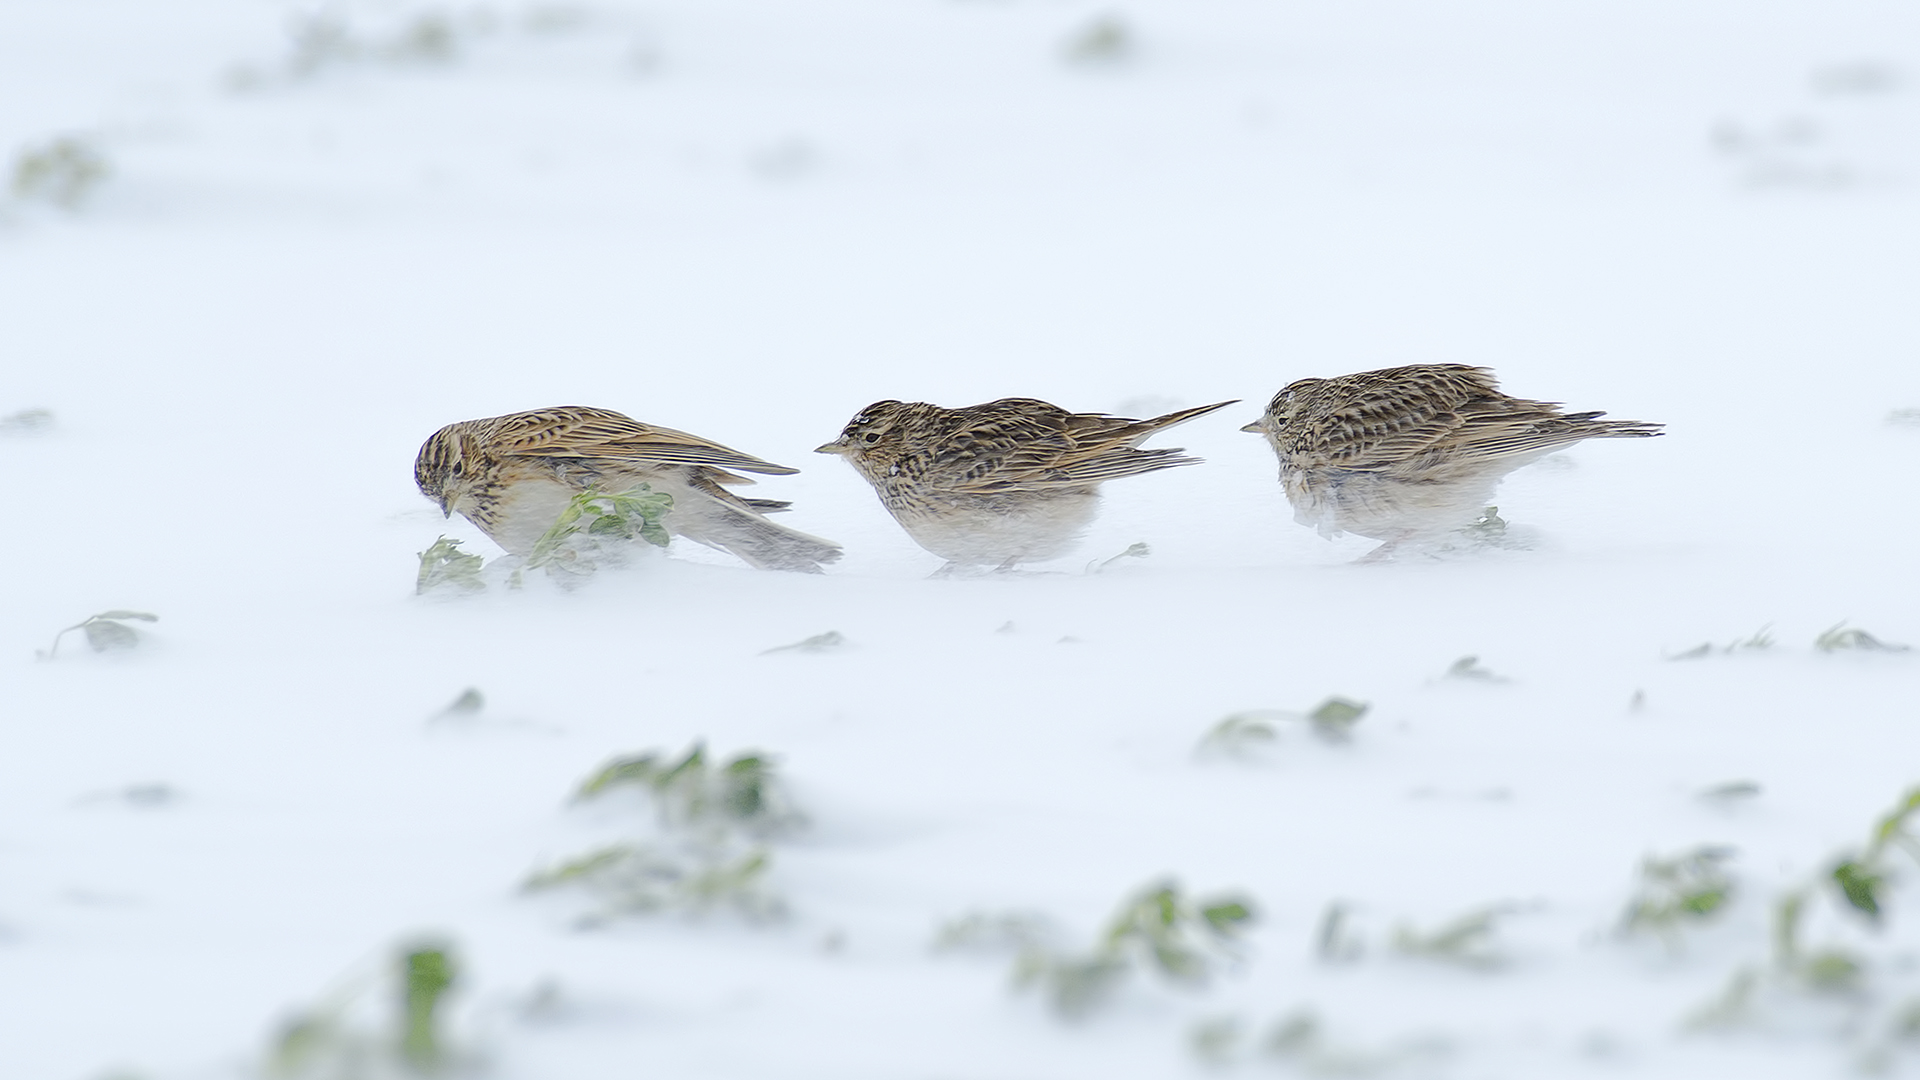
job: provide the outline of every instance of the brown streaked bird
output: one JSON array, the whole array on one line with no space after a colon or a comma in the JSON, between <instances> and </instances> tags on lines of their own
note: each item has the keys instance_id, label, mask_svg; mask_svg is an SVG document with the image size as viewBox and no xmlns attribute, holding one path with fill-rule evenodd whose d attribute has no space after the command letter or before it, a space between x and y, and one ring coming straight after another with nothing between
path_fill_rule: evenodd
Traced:
<instances>
[{"instance_id":1,"label":"brown streaked bird","mask_svg":"<svg viewBox=\"0 0 1920 1080\"><path fill-rule=\"evenodd\" d=\"M730 470L778 476L797 472L681 431L641 423L615 411L580 406L562 406L455 423L438 430L422 446L415 465L416 483L448 516L460 512L509 553L526 555L576 495L591 488L618 494L645 484L674 498L663 524L670 533L732 553L757 568L816 572L842 555L838 544L775 524L763 515L788 508L789 503L741 498L725 488L755 482Z\"/></svg>"},{"instance_id":2,"label":"brown streaked bird","mask_svg":"<svg viewBox=\"0 0 1920 1080\"><path fill-rule=\"evenodd\" d=\"M815 451L844 457L874 488L884 506L917 544L955 566L990 566L1005 570L1021 562L1044 560L1067 550L1096 516L1099 484L1112 479L1200 462L1177 448L1140 450L1137 445L1156 432L1231 405L1232 401L1178 411L1149 420L1074 413L1035 398L1009 398L961 409L888 400L869 405L854 416L838 438Z\"/></svg>"},{"instance_id":3,"label":"brown streaked bird","mask_svg":"<svg viewBox=\"0 0 1920 1080\"><path fill-rule=\"evenodd\" d=\"M1517 398L1501 393L1489 369L1457 364L1429 364L1294 381L1275 395L1263 416L1241 430L1262 434L1278 456L1280 480L1296 521L1331 537L1346 531L1385 542L1364 558L1370 561L1391 557L1397 546L1433 541L1474 522L1504 475L1554 451L1590 438L1637 438L1661 435L1662 424L1602 419L1603 412L1561 413L1558 404Z\"/></svg>"}]
</instances>

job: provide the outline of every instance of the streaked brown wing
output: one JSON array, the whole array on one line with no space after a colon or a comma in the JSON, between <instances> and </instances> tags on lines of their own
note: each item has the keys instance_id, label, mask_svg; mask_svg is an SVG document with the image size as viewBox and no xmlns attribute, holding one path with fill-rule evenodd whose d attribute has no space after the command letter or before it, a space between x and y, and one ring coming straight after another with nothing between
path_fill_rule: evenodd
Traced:
<instances>
[{"instance_id":1,"label":"streaked brown wing","mask_svg":"<svg viewBox=\"0 0 1920 1080\"><path fill-rule=\"evenodd\" d=\"M1499 393L1488 371L1459 365L1423 365L1307 382L1281 435L1289 460L1300 466L1369 470L1384 469L1437 451L1460 448L1475 430L1503 425L1500 403L1514 401Z\"/></svg>"},{"instance_id":2,"label":"streaked brown wing","mask_svg":"<svg viewBox=\"0 0 1920 1080\"><path fill-rule=\"evenodd\" d=\"M494 437L503 454L539 457L573 457L651 464L666 464L730 468L770 475L795 474L798 470L765 461L683 431L641 423L619 413L591 407L560 407L504 416Z\"/></svg>"},{"instance_id":3,"label":"streaked brown wing","mask_svg":"<svg viewBox=\"0 0 1920 1080\"><path fill-rule=\"evenodd\" d=\"M950 482L955 492L984 494L1013 487L1028 489L1083 487L1108 480L1196 462L1176 449L1145 451L1134 449L1135 444L1160 429L1223 407L1226 403L1182 411L1146 421L1100 414L1075 414L1037 399L1007 399L955 413L970 414L946 445L965 440L974 469Z\"/></svg>"},{"instance_id":4,"label":"streaked brown wing","mask_svg":"<svg viewBox=\"0 0 1920 1080\"><path fill-rule=\"evenodd\" d=\"M1066 430L1073 415L1058 407L1036 399L1011 398L943 413L937 434L916 454L921 474L932 483L955 493L980 494L1039 483L1075 448Z\"/></svg>"}]
</instances>

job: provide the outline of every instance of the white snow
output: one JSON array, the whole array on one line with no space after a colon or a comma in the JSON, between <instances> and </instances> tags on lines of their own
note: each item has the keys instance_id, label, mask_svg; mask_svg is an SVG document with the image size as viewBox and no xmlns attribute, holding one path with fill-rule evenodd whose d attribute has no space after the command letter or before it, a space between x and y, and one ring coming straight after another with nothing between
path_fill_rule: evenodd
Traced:
<instances>
[{"instance_id":1,"label":"white snow","mask_svg":"<svg viewBox=\"0 0 1920 1080\"><path fill-rule=\"evenodd\" d=\"M1920 653L1818 652L1814 637L1839 622L1920 644L1920 430L1886 418L1920 405L1920 12L1878 0L1514 3L993 0L656 0L566 8L508 2L443 9L451 55L435 56L416 3L34 1L0 6L0 152L16 156L78 134L112 169L72 210L20 194L0 203L0 417L45 407L50 429L0 432L8 568L0 583L0 1074L50 1080L253 1076L285 1019L371 977L422 933L452 941L462 969L449 1032L497 1078L1158 1078L1206 1071L1188 1045L1196 1023L1238 1017L1234 1073L1270 1072L1252 1036L1303 1008L1355 1054L1445 1044L1382 1068L1443 1077L1836 1075L1887 1045L1920 988L1920 873L1895 851L1879 931L1819 890L1802 937L1864 961L1857 988L1822 994L1775 970L1769 927L1778 898L1822 878L1920 778ZM442 534L496 552L414 491L412 454L444 422L566 402L610 407L806 470L755 489L797 505L783 521L848 547L825 577L759 572L686 544L580 589L412 596L416 555ZM1421 361L1488 364L1513 393L1670 425L1665 439L1585 445L1509 478L1500 512L1539 539L1533 550L1356 568L1370 540L1325 541L1290 521L1263 441L1235 430L1291 379ZM881 397L964 405L1012 394L1133 415L1238 396L1244 403L1165 435L1207 464L1109 484L1101 520L1055 574L944 581L844 464L808 452ZM610 757L693 744L771 753L811 827L770 849L785 922L664 914L579 932L580 897L522 895L529 871L654 824L639 800L570 806L574 786ZM1010 957L933 952L939 927L972 911L1040 911L1083 948L1132 890L1171 874L1193 895L1240 890L1259 908L1239 963L1194 991L1135 976L1103 1011L1071 1023L1009 987ZM1733 904L1675 947L1616 933L1645 856L1732 845ZM1291 726L1251 761L1196 760L1198 740L1232 712L1307 709L1336 693L1372 704L1344 746ZM1395 927L1426 928L1502 904L1495 971L1395 954ZM1681 1030L1743 965L1768 974L1758 1016L1729 1034ZM58 629L110 608L158 613L138 649L97 654ZM299 57L288 26L331 11L360 52ZM1313 938L1336 901L1366 948L1353 963L1323 963ZM1103 16L1126 28L1118 55L1075 58L1070 46ZM1773 648L1672 661L1769 627ZM468 686L486 695L477 717L433 719ZM1443 679L1468 654L1510 682ZM843 648L762 654L831 629ZM1697 793L1736 780L1762 790L1722 805ZM1153 555L1084 571L1139 540Z\"/></svg>"}]
</instances>

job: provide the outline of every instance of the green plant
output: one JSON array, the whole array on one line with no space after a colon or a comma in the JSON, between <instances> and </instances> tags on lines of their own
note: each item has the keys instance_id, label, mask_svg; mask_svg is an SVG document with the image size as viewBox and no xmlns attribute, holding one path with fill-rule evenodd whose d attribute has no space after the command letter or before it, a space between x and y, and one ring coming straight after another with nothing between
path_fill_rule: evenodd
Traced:
<instances>
[{"instance_id":1,"label":"green plant","mask_svg":"<svg viewBox=\"0 0 1920 1080\"><path fill-rule=\"evenodd\" d=\"M1255 919L1249 900L1231 894L1189 901L1175 882L1159 881L1142 888L1122 904L1088 953L1062 954L1038 945L1023 949L1015 964L1015 987L1040 987L1060 1015L1079 1016L1096 1007L1134 968L1150 969L1175 985L1200 986L1223 960L1229 959L1239 934Z\"/></svg>"},{"instance_id":2,"label":"green plant","mask_svg":"<svg viewBox=\"0 0 1920 1080\"><path fill-rule=\"evenodd\" d=\"M1353 728L1369 710L1368 704L1339 697L1332 697L1327 699L1306 715L1315 735L1328 742L1344 742L1350 739Z\"/></svg>"},{"instance_id":3,"label":"green plant","mask_svg":"<svg viewBox=\"0 0 1920 1080\"><path fill-rule=\"evenodd\" d=\"M404 971L402 1001L404 1025L401 1041L401 1057L416 1069L425 1072L438 1071L448 1060L448 1049L438 1023L438 1010L446 993L455 984L455 965L447 949L439 946L412 948L400 959Z\"/></svg>"},{"instance_id":4,"label":"green plant","mask_svg":"<svg viewBox=\"0 0 1920 1080\"><path fill-rule=\"evenodd\" d=\"M444 1008L449 994L459 983L459 963L449 944L435 941L401 945L390 964L393 1013L385 1018L367 1000L368 980L347 985L317 1005L287 1020L271 1043L263 1069L268 1076L290 1080L379 1080L464 1073L469 1062L445 1030Z\"/></svg>"},{"instance_id":5,"label":"green plant","mask_svg":"<svg viewBox=\"0 0 1920 1080\"><path fill-rule=\"evenodd\" d=\"M53 427L54 415L50 410L42 408L29 408L0 418L0 434L12 435L37 433Z\"/></svg>"},{"instance_id":6,"label":"green plant","mask_svg":"<svg viewBox=\"0 0 1920 1080\"><path fill-rule=\"evenodd\" d=\"M1151 547L1145 542L1136 542L1118 554L1107 558L1089 563L1086 572L1090 574L1097 574L1127 559L1134 558L1148 558L1152 553Z\"/></svg>"},{"instance_id":7,"label":"green plant","mask_svg":"<svg viewBox=\"0 0 1920 1080\"><path fill-rule=\"evenodd\" d=\"M1868 1007L1873 995L1863 993L1870 974L1869 957L1835 944L1809 949L1802 943L1802 928L1812 904L1829 889L1840 909L1861 916L1876 928L1883 917L1891 878L1885 861L1895 847L1920 859L1920 840L1907 831L1910 821L1920 810L1920 786L1910 790L1874 824L1865 849L1842 856L1816 878L1782 894L1774 904L1772 916L1772 972L1765 977L1751 966L1740 969L1720 996L1688 1016L1688 1028L1725 1028L1752 1024L1762 1015L1757 1000L1762 989L1770 988L1782 1002L1809 991L1845 1002L1857 1013ZM1890 1051L1884 1046L1869 1051L1868 1057ZM1849 1024L1859 1027L1858 1016Z\"/></svg>"},{"instance_id":8,"label":"green plant","mask_svg":"<svg viewBox=\"0 0 1920 1080\"><path fill-rule=\"evenodd\" d=\"M1126 59L1135 49L1133 34L1127 24L1116 15L1101 15L1077 30L1065 43L1064 52L1067 61L1078 64L1111 64Z\"/></svg>"},{"instance_id":9,"label":"green plant","mask_svg":"<svg viewBox=\"0 0 1920 1080\"><path fill-rule=\"evenodd\" d=\"M1257 749L1274 743L1278 738L1278 729L1267 714L1256 712L1230 714L1209 729L1199 742L1196 751L1202 755L1213 754L1236 758L1249 758Z\"/></svg>"},{"instance_id":10,"label":"green plant","mask_svg":"<svg viewBox=\"0 0 1920 1080\"><path fill-rule=\"evenodd\" d=\"M460 551L461 542L442 536L419 556L416 596L447 585L471 592L486 589L486 570L511 565L508 584L516 589L523 584L523 570L542 569L565 585L577 583L604 566L623 566L630 557L636 540L664 549L671 541L663 523L672 506L672 497L642 484L630 491L613 495L589 489L574 496L521 561L510 556L488 565L480 556Z\"/></svg>"},{"instance_id":11,"label":"green plant","mask_svg":"<svg viewBox=\"0 0 1920 1080\"><path fill-rule=\"evenodd\" d=\"M801 819L787 801L773 761L758 752L741 753L714 767L709 761L703 743L697 742L676 761L658 751L612 759L583 781L574 798L583 802L615 790L632 787L647 793L664 825L686 828L739 828L756 835L771 835L797 826Z\"/></svg>"},{"instance_id":12,"label":"green plant","mask_svg":"<svg viewBox=\"0 0 1920 1080\"><path fill-rule=\"evenodd\" d=\"M15 160L12 182L12 193L21 200L43 199L68 210L77 208L84 198L111 173L105 155L89 140L75 136L66 136L22 151Z\"/></svg>"},{"instance_id":13,"label":"green plant","mask_svg":"<svg viewBox=\"0 0 1920 1080\"><path fill-rule=\"evenodd\" d=\"M772 860L766 848L741 844L738 833L764 840L797 827L804 820L789 804L771 759L758 753L739 754L716 766L709 761L703 744L698 743L677 759L657 751L612 759L580 784L574 801L592 801L625 789L639 790L652 802L661 828L669 835L665 844L618 843L575 856L528 876L522 888L533 893L563 887L579 888L603 902L600 910L581 919L583 925L596 925L616 916L678 911L700 914L724 908L760 921L784 914L784 904L764 883Z\"/></svg>"},{"instance_id":14,"label":"green plant","mask_svg":"<svg viewBox=\"0 0 1920 1080\"><path fill-rule=\"evenodd\" d=\"M1196 753L1202 756L1215 755L1238 758L1252 757L1258 748L1278 741L1280 722L1305 722L1315 737L1330 743L1344 743L1350 739L1353 729L1369 710L1368 704L1333 695L1310 711L1303 713L1275 710L1252 710L1231 714L1212 726L1196 745Z\"/></svg>"},{"instance_id":15,"label":"green plant","mask_svg":"<svg viewBox=\"0 0 1920 1080\"><path fill-rule=\"evenodd\" d=\"M1671 660L1686 660L1704 658L1718 653L1723 654L1750 651L1764 651L1770 649L1775 642L1769 626L1763 626L1752 635L1746 638L1733 641L1723 647L1716 647L1710 643L1704 643L1679 653L1667 656Z\"/></svg>"},{"instance_id":16,"label":"green plant","mask_svg":"<svg viewBox=\"0 0 1920 1080\"><path fill-rule=\"evenodd\" d=\"M1505 906L1494 906L1476 910L1460 916L1432 931L1420 932L1405 924L1395 929L1393 947L1402 954L1450 963L1481 970L1492 970L1503 965L1506 959L1496 948L1493 937L1497 921L1511 912Z\"/></svg>"},{"instance_id":17,"label":"green plant","mask_svg":"<svg viewBox=\"0 0 1920 1080\"><path fill-rule=\"evenodd\" d=\"M534 544L525 562L528 568L557 567L579 572L590 572L600 563L625 552L627 544L637 539L664 549L671 540L662 522L674 503L669 494L651 491L649 485L642 484L626 493L610 494L590 490L577 494L544 534Z\"/></svg>"},{"instance_id":18,"label":"green plant","mask_svg":"<svg viewBox=\"0 0 1920 1080\"><path fill-rule=\"evenodd\" d=\"M157 622L159 616L148 613L126 610L113 610L97 614L58 632L49 650L40 655L46 659L55 659L61 639L74 629L83 631L89 646L96 652L137 647L141 640L138 631L125 623L130 621Z\"/></svg>"},{"instance_id":19,"label":"green plant","mask_svg":"<svg viewBox=\"0 0 1920 1080\"><path fill-rule=\"evenodd\" d=\"M1642 887L1622 916L1623 932L1651 931L1675 945L1679 928L1709 919L1723 911L1733 894L1734 886L1723 865L1734 856L1730 848L1705 846L1668 859L1645 858L1641 867Z\"/></svg>"},{"instance_id":20,"label":"green plant","mask_svg":"<svg viewBox=\"0 0 1920 1080\"><path fill-rule=\"evenodd\" d=\"M1444 677L1458 680L1494 683L1502 683L1510 681L1480 664L1478 656L1468 655L1456 660L1446 672Z\"/></svg>"},{"instance_id":21,"label":"green plant","mask_svg":"<svg viewBox=\"0 0 1920 1080\"><path fill-rule=\"evenodd\" d=\"M484 563L483 557L459 551L461 541L441 536L425 551L418 553L419 567L416 585L416 596L442 586L452 586L470 591L485 589L485 583L480 576Z\"/></svg>"},{"instance_id":22,"label":"green plant","mask_svg":"<svg viewBox=\"0 0 1920 1080\"><path fill-rule=\"evenodd\" d=\"M1844 622L1825 630L1816 638L1815 647L1823 653L1844 650L1899 652L1909 651L1910 646L1882 641L1863 629L1848 628Z\"/></svg>"},{"instance_id":23,"label":"green plant","mask_svg":"<svg viewBox=\"0 0 1920 1080\"><path fill-rule=\"evenodd\" d=\"M762 650L761 655L768 655L785 652L820 653L834 651L846 645L848 641L839 631L828 631L814 635L797 642Z\"/></svg>"},{"instance_id":24,"label":"green plant","mask_svg":"<svg viewBox=\"0 0 1920 1080\"><path fill-rule=\"evenodd\" d=\"M759 922L783 916L785 905L764 883L771 866L771 855L760 847L740 854L695 844L675 853L643 845L619 844L589 852L530 875L521 885L526 892L538 892L564 887L581 888L604 903L602 908L577 920L582 927L598 926L614 917L678 911L698 915L726 908Z\"/></svg>"},{"instance_id":25,"label":"green plant","mask_svg":"<svg viewBox=\"0 0 1920 1080\"><path fill-rule=\"evenodd\" d=\"M1897 847L1920 860L1920 841L1905 830L1908 822L1920 809L1920 786L1909 791L1899 803L1876 823L1866 849L1858 855L1844 858L1830 870L1828 877L1848 907L1877 923L1881 916L1881 897L1887 882L1885 859L1889 849Z\"/></svg>"}]
</instances>

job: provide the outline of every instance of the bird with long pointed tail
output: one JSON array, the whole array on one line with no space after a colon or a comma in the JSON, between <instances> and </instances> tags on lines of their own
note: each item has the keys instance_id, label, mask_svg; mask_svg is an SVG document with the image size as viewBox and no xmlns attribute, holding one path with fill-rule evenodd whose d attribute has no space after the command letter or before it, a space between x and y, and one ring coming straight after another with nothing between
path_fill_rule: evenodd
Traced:
<instances>
[{"instance_id":1,"label":"bird with long pointed tail","mask_svg":"<svg viewBox=\"0 0 1920 1080\"><path fill-rule=\"evenodd\" d=\"M757 568L815 572L842 555L838 544L773 523L764 515L788 508L787 502L743 498L726 489L755 482L740 472L783 476L797 472L681 431L642 423L612 410L565 405L451 424L434 433L421 448L414 467L417 486L447 514L461 513L510 554L526 555L577 494L590 490L621 494L644 484L673 498L663 523L668 532L731 553Z\"/></svg>"},{"instance_id":2,"label":"bird with long pointed tail","mask_svg":"<svg viewBox=\"0 0 1920 1080\"><path fill-rule=\"evenodd\" d=\"M1100 485L1106 481L1200 462L1177 448L1142 450L1138 444L1157 432L1236 403L1231 401L1177 411L1148 420L1078 413L1033 398L1008 398L960 409L888 400L860 409L837 438L816 451L843 457L872 485L884 507L919 546L949 561L947 569L982 566L1003 569L1056 556L1070 548L1097 515Z\"/></svg>"},{"instance_id":3,"label":"bird with long pointed tail","mask_svg":"<svg viewBox=\"0 0 1920 1080\"><path fill-rule=\"evenodd\" d=\"M1398 550L1433 543L1476 521L1501 479L1508 473L1557 450L1591 438L1646 438L1662 434L1660 423L1602 419L1603 412L1562 413L1558 404L1517 398L1502 393L1489 369L1453 363L1405 366L1333 377L1299 379L1278 392L1260 418L1241 429L1263 435L1279 459L1279 479L1296 521L1330 537L1348 532L1384 541L1365 560L1390 559Z\"/></svg>"}]
</instances>

